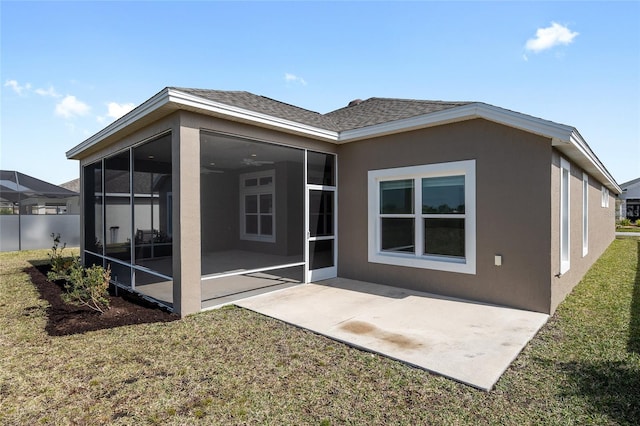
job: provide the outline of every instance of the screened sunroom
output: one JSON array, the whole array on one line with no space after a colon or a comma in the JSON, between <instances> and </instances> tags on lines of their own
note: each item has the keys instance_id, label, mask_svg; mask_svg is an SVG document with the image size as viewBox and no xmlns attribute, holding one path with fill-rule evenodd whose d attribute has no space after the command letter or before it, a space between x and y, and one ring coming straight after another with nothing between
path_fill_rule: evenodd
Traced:
<instances>
[{"instance_id":1,"label":"screened sunroom","mask_svg":"<svg viewBox=\"0 0 640 426\"><path fill-rule=\"evenodd\" d=\"M236 299L301 283L336 276L336 160L334 154L199 129L199 147L187 138L179 139L172 130L134 144L83 166L84 234L83 252L85 264L99 264L110 267L113 285L138 293L166 307L174 307L174 294L200 294L200 310L227 303ZM199 225L199 240L175 240L174 235L180 224L173 211L190 209L199 204L199 224L185 222L187 229ZM199 151L199 164L192 164L200 172L178 175L172 153L179 152L188 143L191 155ZM181 289L175 288L174 269L192 268L200 265L200 291L184 289L195 284L191 281L181 280ZM173 186L180 182L183 194L191 194L199 188L199 203L187 205L174 197ZM194 249L193 244L200 244L199 256L188 258L185 252ZM174 254L180 252L185 259L174 259Z\"/></svg>"}]
</instances>

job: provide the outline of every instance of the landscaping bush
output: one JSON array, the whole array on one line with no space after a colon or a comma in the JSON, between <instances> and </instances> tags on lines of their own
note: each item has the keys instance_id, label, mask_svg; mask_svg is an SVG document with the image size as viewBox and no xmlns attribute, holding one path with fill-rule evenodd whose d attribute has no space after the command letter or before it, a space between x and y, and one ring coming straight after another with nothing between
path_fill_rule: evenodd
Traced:
<instances>
[{"instance_id":1,"label":"landscaping bush","mask_svg":"<svg viewBox=\"0 0 640 426\"><path fill-rule=\"evenodd\" d=\"M109 307L108 288L111 274L109 268L105 269L101 266L95 265L86 269L81 263L79 257L65 257L63 253L66 247L66 242L60 247L60 234L56 234L52 233L53 245L48 255L51 265L51 271L48 272L47 278L52 281L61 280L65 281L64 287L66 291L61 297L65 302L81 306L86 306L101 313Z\"/></svg>"},{"instance_id":2,"label":"landscaping bush","mask_svg":"<svg viewBox=\"0 0 640 426\"><path fill-rule=\"evenodd\" d=\"M86 306L101 313L109 307L108 289L111 273L110 268L105 269L101 266L95 265L88 268L83 267L79 258L75 258L68 272L68 280L64 288L68 291L62 295L63 300L68 303Z\"/></svg>"},{"instance_id":3,"label":"landscaping bush","mask_svg":"<svg viewBox=\"0 0 640 426\"><path fill-rule=\"evenodd\" d=\"M630 226L631 224L631 223L630 219L626 218L624 218L620 220L619 223L620 226Z\"/></svg>"},{"instance_id":4,"label":"landscaping bush","mask_svg":"<svg viewBox=\"0 0 640 426\"><path fill-rule=\"evenodd\" d=\"M49 280L53 281L67 279L69 270L73 263L73 257L64 257L64 251L66 247L66 241L60 248L61 235L59 234L52 233L51 236L53 240L53 245L50 252L48 254L51 266L51 270L47 276Z\"/></svg>"}]
</instances>

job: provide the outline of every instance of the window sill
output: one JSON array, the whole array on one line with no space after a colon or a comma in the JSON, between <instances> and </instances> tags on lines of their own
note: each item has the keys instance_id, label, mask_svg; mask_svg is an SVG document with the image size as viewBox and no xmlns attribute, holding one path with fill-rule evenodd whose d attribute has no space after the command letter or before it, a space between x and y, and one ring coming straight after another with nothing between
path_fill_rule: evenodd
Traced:
<instances>
[{"instance_id":1,"label":"window sill","mask_svg":"<svg viewBox=\"0 0 640 426\"><path fill-rule=\"evenodd\" d=\"M269 243L275 243L275 238L273 237L254 236L248 235L242 235L240 239L244 241L253 241Z\"/></svg>"},{"instance_id":2,"label":"window sill","mask_svg":"<svg viewBox=\"0 0 640 426\"><path fill-rule=\"evenodd\" d=\"M399 253L384 253L379 252L375 253L370 253L368 259L369 263L376 263L399 266L450 272L476 275L475 262L471 262L464 258L460 258L441 256L425 256L417 257L413 255L407 255Z\"/></svg>"}]
</instances>

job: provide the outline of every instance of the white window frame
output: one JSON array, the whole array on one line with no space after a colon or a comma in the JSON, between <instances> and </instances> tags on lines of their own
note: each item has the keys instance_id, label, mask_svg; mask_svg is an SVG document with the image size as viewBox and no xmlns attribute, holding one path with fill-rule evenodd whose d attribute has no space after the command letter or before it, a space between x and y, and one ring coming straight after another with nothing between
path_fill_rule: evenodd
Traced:
<instances>
[{"instance_id":1,"label":"white window frame","mask_svg":"<svg viewBox=\"0 0 640 426\"><path fill-rule=\"evenodd\" d=\"M368 171L368 262L377 263L476 275L476 184L475 159L453 162ZM423 253L423 217L428 216L422 214L422 202L421 185L415 185L414 197L415 237L415 253L385 252L381 251L380 182L393 180L412 179L419 181L424 178L454 176L465 175L465 211L464 215L465 225L465 258L429 255ZM449 217L458 217L458 215L442 215Z\"/></svg>"},{"instance_id":2,"label":"white window frame","mask_svg":"<svg viewBox=\"0 0 640 426\"><path fill-rule=\"evenodd\" d=\"M588 236L589 230L588 226L589 206L588 198L589 186L589 182L588 175L583 172L582 179L582 196L583 206L582 229L582 257L586 256L588 253Z\"/></svg>"},{"instance_id":3,"label":"white window frame","mask_svg":"<svg viewBox=\"0 0 640 426\"><path fill-rule=\"evenodd\" d=\"M276 243L276 204L275 169L270 170L241 174L239 178L240 191L240 239L244 240ZM248 195L257 195L258 221L258 234L247 233L246 228L246 208L245 197ZM266 234L262 234L261 230L260 195L271 195L272 199L272 210L270 214L272 217L272 229L271 235ZM260 185L260 178L271 177L271 184ZM247 187L245 183L251 179L257 179L257 186Z\"/></svg>"},{"instance_id":4,"label":"white window frame","mask_svg":"<svg viewBox=\"0 0 640 426\"><path fill-rule=\"evenodd\" d=\"M571 170L570 163L562 157L561 161L560 176L560 231L559 236L560 242L559 246L560 250L560 274L567 272L570 268L571 249L570 242L571 239L570 228L571 219L570 210L571 205L570 200L570 190ZM566 247L566 258L562 257ZM565 231L566 226L566 241L564 237ZM567 219L565 224L564 220L565 216ZM565 188L565 178L566 180L566 191ZM566 216L565 213L565 205L566 207Z\"/></svg>"},{"instance_id":5,"label":"white window frame","mask_svg":"<svg viewBox=\"0 0 640 426\"><path fill-rule=\"evenodd\" d=\"M606 208L610 207L609 206L609 190L603 184L601 187L601 207Z\"/></svg>"}]
</instances>

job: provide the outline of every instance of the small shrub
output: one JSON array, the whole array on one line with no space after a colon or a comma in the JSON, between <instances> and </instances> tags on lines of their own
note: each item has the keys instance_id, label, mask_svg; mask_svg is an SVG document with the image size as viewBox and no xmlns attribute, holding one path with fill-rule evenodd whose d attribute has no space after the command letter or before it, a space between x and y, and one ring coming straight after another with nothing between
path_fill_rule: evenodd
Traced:
<instances>
[{"instance_id":1,"label":"small shrub","mask_svg":"<svg viewBox=\"0 0 640 426\"><path fill-rule=\"evenodd\" d=\"M640 227L640 219L638 219L635 221L635 225Z\"/></svg>"},{"instance_id":2,"label":"small shrub","mask_svg":"<svg viewBox=\"0 0 640 426\"><path fill-rule=\"evenodd\" d=\"M619 223L620 226L630 226L631 224L631 223L630 219L626 218L624 218L620 220Z\"/></svg>"},{"instance_id":3,"label":"small shrub","mask_svg":"<svg viewBox=\"0 0 640 426\"><path fill-rule=\"evenodd\" d=\"M79 258L75 258L68 272L68 281L65 285L66 293L62 295L63 300L67 303L75 304L81 306L86 306L101 313L109 307L108 288L111 275L110 268L104 269L102 266L96 265L86 268L81 265Z\"/></svg>"},{"instance_id":4,"label":"small shrub","mask_svg":"<svg viewBox=\"0 0 640 426\"><path fill-rule=\"evenodd\" d=\"M69 270L73 263L73 257L64 257L64 251L66 247L66 242L60 247L61 234L52 233L51 236L53 240L53 245L50 252L47 254L50 260L51 268L47 276L49 280L53 281L61 279L67 279Z\"/></svg>"}]
</instances>

